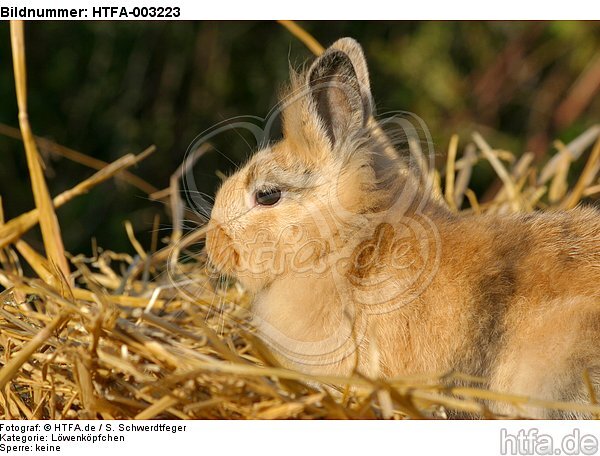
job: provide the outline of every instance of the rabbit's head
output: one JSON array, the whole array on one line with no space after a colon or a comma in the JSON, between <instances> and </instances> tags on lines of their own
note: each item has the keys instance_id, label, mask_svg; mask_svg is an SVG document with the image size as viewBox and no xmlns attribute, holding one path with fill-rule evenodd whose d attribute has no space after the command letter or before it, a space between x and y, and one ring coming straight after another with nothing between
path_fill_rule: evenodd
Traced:
<instances>
[{"instance_id":1,"label":"rabbit's head","mask_svg":"<svg viewBox=\"0 0 600 456\"><path fill-rule=\"evenodd\" d=\"M366 63L360 45L349 37L332 44L302 75L293 74L291 89L282 102L283 139L257 152L246 165L225 181L217 194L207 233L206 245L210 260L221 272L235 276L250 290L259 291L279 277L291 274L322 274L331 254L339 251L357 231L363 227L371 215L385 208L394 192L394 162L385 151L381 138L374 134L373 106Z\"/></svg>"}]
</instances>

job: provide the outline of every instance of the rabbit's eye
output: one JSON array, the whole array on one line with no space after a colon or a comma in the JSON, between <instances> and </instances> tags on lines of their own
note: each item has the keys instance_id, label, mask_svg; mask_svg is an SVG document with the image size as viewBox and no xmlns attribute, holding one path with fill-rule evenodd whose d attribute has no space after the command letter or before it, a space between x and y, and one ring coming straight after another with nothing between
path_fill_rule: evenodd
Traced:
<instances>
[{"instance_id":1,"label":"rabbit's eye","mask_svg":"<svg viewBox=\"0 0 600 456\"><path fill-rule=\"evenodd\" d=\"M277 188L270 188L268 189L258 190L255 195L255 199L257 204L264 206L271 206L277 203L281 198L281 190Z\"/></svg>"}]
</instances>

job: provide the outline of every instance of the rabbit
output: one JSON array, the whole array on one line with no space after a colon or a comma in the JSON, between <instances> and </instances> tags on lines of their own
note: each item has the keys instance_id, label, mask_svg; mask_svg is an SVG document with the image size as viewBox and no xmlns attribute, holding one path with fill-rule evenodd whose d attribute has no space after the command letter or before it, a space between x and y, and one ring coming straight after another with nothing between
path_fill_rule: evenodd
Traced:
<instances>
[{"instance_id":1,"label":"rabbit","mask_svg":"<svg viewBox=\"0 0 600 456\"><path fill-rule=\"evenodd\" d=\"M224 181L216 194L206 236L206 251L211 264L224 274L235 277L252 296L253 324L284 366L312 374L346 376L358 372L366 376L388 378L409 375L460 372L485 379L486 389L547 400L589 402L589 389L583 375L587 369L595 389L600 382L600 215L593 207L508 215L468 215L452 213L427 187L402 155L395 151L375 117L367 65L361 45L349 37L332 43L304 72L291 74L291 86L282 99L282 138L257 151L247 163ZM536 418L587 418L585 413L560 412L528 405L490 404L494 412Z\"/></svg>"}]
</instances>

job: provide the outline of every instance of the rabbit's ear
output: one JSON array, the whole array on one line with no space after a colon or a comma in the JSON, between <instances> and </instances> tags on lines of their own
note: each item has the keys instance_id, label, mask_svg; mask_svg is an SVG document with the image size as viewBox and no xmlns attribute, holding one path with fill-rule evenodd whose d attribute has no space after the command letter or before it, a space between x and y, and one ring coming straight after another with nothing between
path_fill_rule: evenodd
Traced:
<instances>
[{"instance_id":1,"label":"rabbit's ear","mask_svg":"<svg viewBox=\"0 0 600 456\"><path fill-rule=\"evenodd\" d=\"M369 73L367 64L362 47L360 45L357 41L349 37L345 37L338 40L331 45L329 49L337 49L347 54L351 61L357 76L360 86L363 100L369 111L373 111L373 106L370 85Z\"/></svg>"},{"instance_id":2,"label":"rabbit's ear","mask_svg":"<svg viewBox=\"0 0 600 456\"><path fill-rule=\"evenodd\" d=\"M307 80L311 98L315 108L321 128L326 134L331 145L334 146L345 138L355 136L365 127L372 112L370 91L368 85L368 74L360 46L351 39L337 41L341 47L333 46L326 50L323 55L316 60L308 71ZM358 62L355 66L349 53L350 51ZM349 48L349 44L355 44L358 50Z\"/></svg>"}]
</instances>

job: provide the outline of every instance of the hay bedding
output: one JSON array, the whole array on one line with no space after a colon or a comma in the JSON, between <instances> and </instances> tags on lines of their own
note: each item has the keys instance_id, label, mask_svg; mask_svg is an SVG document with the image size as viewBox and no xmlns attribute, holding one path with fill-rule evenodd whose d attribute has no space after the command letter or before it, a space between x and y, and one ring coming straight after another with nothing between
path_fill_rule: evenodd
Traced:
<instances>
[{"instance_id":1,"label":"hay bedding","mask_svg":"<svg viewBox=\"0 0 600 456\"><path fill-rule=\"evenodd\" d=\"M600 413L592 390L589 404L553 403L466 387L447 388L441 384L450 376L477 384L477 380L455 373L426 377L408 377L385 381L355 376L349 378L313 377L279 367L266 348L247 325L249 298L236 284L219 285L206 269L202 253L192 250L201 237L201 230L183 236L181 215L173 215L173 231L167 239L153 241L147 250L136 240L130 223L125 226L137 256L95 248L92 257L68 254L63 248L54 209L113 175L139 185L141 180L122 171L148 156L153 149L101 166L96 174L51 200L38 162L38 145L59 153L65 148L33 137L27 121L24 52L21 23L10 24L22 131L37 208L8 221L1 220L0 233L0 334L0 418L4 419L124 419L365 418L443 418L449 410L468 412L493 419L479 399ZM569 144L554 143L558 153L541 169L533 165L533 155L494 150L478 133L459 151L458 137L451 138L442 189L439 171L428 170L437 190L453 211L469 203L464 212L505 212L574 207L583 198L600 194L600 126L594 126ZM504 185L494 200L481 205L468 187L474 165L487 159ZM177 185L180 168L166 190L154 194L169 203L172 215L184 213ZM47 256L33 250L20 236L39 223ZM573 187L567 184L568 169L591 150L582 173ZM36 273L30 277L23 274L25 263ZM86 156L63 154L74 160Z\"/></svg>"}]
</instances>

